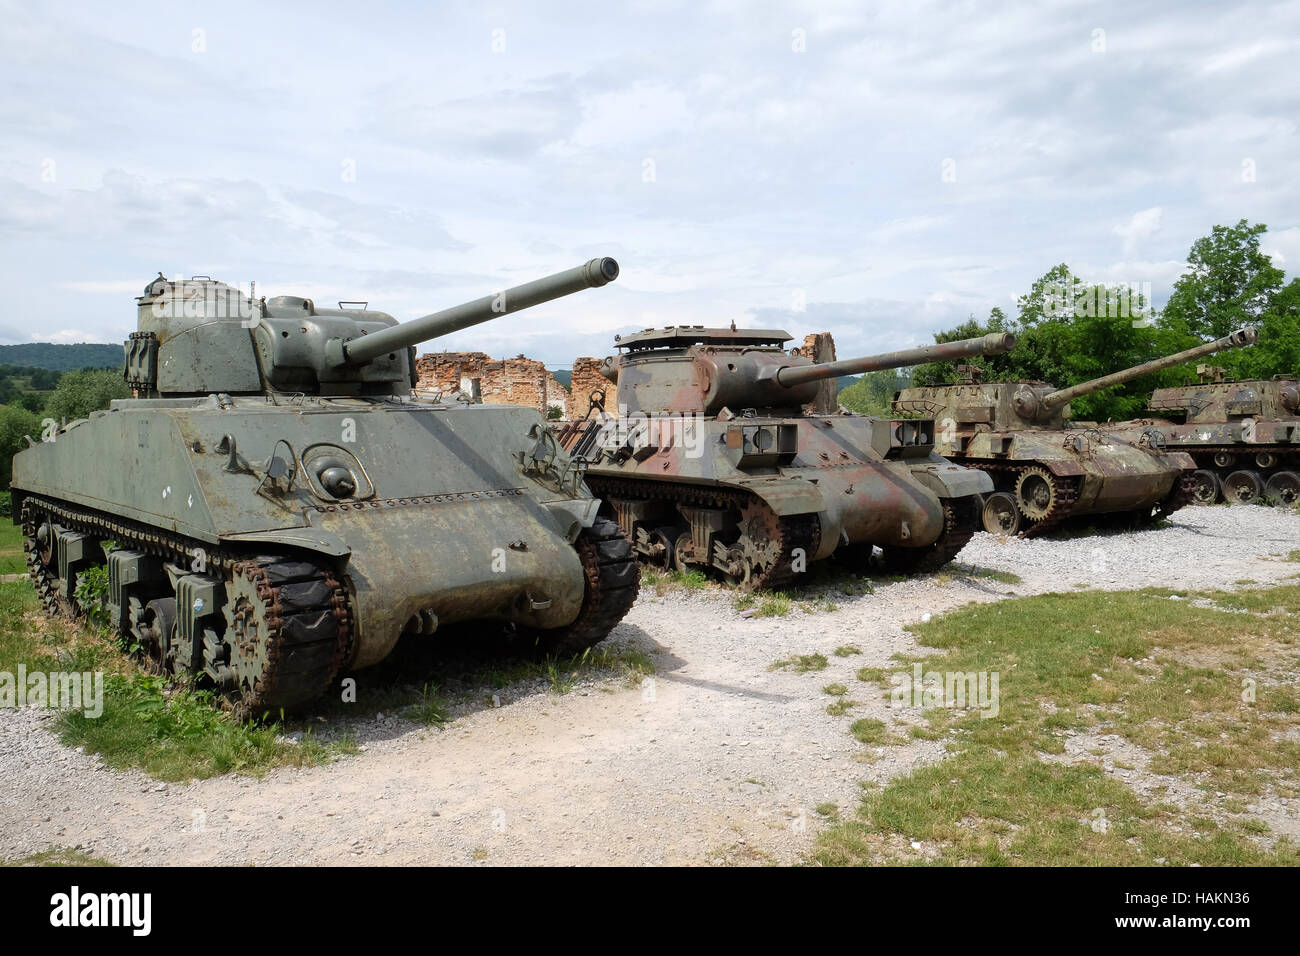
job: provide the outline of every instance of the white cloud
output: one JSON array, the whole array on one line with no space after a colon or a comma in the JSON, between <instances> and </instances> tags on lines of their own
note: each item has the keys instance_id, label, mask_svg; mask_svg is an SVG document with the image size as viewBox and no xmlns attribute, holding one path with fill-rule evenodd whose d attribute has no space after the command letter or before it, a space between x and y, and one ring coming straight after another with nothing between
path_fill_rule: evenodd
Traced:
<instances>
[{"instance_id":1,"label":"white cloud","mask_svg":"<svg viewBox=\"0 0 1300 956\"><path fill-rule=\"evenodd\" d=\"M1131 216L1127 223L1121 224L1114 227L1114 232L1123 238L1123 250L1126 255L1134 252L1139 242L1143 241L1156 233L1160 228L1163 212L1162 208L1157 206L1137 212Z\"/></svg>"}]
</instances>

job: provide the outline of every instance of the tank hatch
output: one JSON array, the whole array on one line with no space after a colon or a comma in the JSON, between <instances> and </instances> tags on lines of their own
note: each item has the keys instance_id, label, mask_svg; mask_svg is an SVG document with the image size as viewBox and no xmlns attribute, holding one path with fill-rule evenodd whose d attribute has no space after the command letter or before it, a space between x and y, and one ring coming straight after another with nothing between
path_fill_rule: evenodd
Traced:
<instances>
[{"instance_id":1,"label":"tank hatch","mask_svg":"<svg viewBox=\"0 0 1300 956\"><path fill-rule=\"evenodd\" d=\"M616 347L620 349L626 348L633 351L656 348L683 348L697 344L750 347L779 347L793 338L790 334L782 330L719 328L710 328L702 326L675 326L662 329L648 329L635 333L616 337Z\"/></svg>"}]
</instances>

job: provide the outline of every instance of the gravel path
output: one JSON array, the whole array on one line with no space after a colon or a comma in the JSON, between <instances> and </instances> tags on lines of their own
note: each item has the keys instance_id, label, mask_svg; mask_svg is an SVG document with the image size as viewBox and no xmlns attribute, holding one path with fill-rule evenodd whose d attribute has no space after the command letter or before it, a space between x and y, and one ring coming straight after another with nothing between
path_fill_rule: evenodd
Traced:
<instances>
[{"instance_id":1,"label":"gravel path","mask_svg":"<svg viewBox=\"0 0 1300 956\"><path fill-rule=\"evenodd\" d=\"M881 781L943 756L943 742L917 741L885 748L860 745L847 730L853 719L891 715L878 689L855 680L860 666L889 667L891 654L916 650L903 625L970 602L1072 589L1162 586L1193 589L1279 581L1300 571L1278 557L1300 546L1300 517L1254 507L1186 509L1161 531L1023 541L976 535L958 563L1019 574L1023 582L1011 586L981 575L948 575L877 585L874 594L833 597L837 610L741 620L726 592L646 592L610 640L649 653L659 673L638 688L613 678L587 681L561 697L540 684L517 685L500 694L502 705L470 705L445 730L429 730L399 719L375 717L351 725L365 752L316 769L275 771L261 780L227 777L188 784L161 784L140 773L103 770L96 758L62 747L47 731L48 713L0 711L0 859L24 856L57 845L79 846L111 862L199 864L643 864L795 862L809 849L823 819L813 809L826 802L847 810L856 804L862 780ZM779 659L812 651L828 656L828 668L805 674L767 668ZM823 685L844 682L859 704L845 718L828 715ZM855 645L860 654L834 656L841 645Z\"/></svg>"}]
</instances>

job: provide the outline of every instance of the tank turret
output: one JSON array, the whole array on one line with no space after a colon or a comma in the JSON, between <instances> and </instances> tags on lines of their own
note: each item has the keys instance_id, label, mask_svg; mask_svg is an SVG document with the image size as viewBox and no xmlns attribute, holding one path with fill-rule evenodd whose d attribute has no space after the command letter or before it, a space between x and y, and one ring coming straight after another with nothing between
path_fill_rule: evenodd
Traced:
<instances>
[{"instance_id":1,"label":"tank turret","mask_svg":"<svg viewBox=\"0 0 1300 956\"><path fill-rule=\"evenodd\" d=\"M319 308L312 299L293 296L255 299L238 289L203 275L187 280L154 279L138 299L138 329L125 345L124 378L143 397L177 397L214 394L257 394L279 392L325 395L377 396L408 393L413 381L415 344L589 288L602 286L618 277L617 261L603 256L571 269L400 324L390 314L369 310L364 302L339 302L339 308Z\"/></svg>"},{"instance_id":2,"label":"tank turret","mask_svg":"<svg viewBox=\"0 0 1300 956\"><path fill-rule=\"evenodd\" d=\"M807 358L785 352L782 347L792 336L781 330L723 329L696 327L673 327L620 337L616 344L627 353L604 359L602 372L619 386L619 401L629 414L717 414L723 410L761 409L788 414L813 401L820 380L926 363L1007 352L1016 342L1011 333L993 333L981 337L829 363L811 363Z\"/></svg>"}]
</instances>

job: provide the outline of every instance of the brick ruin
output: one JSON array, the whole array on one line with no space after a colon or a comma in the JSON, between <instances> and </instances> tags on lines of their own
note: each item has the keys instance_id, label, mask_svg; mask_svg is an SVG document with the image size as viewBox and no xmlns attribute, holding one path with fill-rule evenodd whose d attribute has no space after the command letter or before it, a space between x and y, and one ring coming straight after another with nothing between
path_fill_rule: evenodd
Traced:
<instances>
[{"instance_id":1,"label":"brick ruin","mask_svg":"<svg viewBox=\"0 0 1300 956\"><path fill-rule=\"evenodd\" d=\"M417 361L417 393L450 395L459 391L470 392L472 379L479 378L482 401L487 404L517 404L535 408L545 416L550 408L559 408L567 419L581 419L587 414L590 394L595 389L605 390L605 409L612 414L617 413L617 391L615 385L601 374L601 358L581 357L573 361L571 390L566 390L540 362L521 355L510 359L494 359L482 352L442 352L423 355ZM835 357L834 341L828 332L807 335L798 352L814 361L833 361ZM833 413L837 407L836 382L830 379L823 383L817 400L807 410L816 413Z\"/></svg>"},{"instance_id":2,"label":"brick ruin","mask_svg":"<svg viewBox=\"0 0 1300 956\"><path fill-rule=\"evenodd\" d=\"M486 404L512 404L534 407L545 416L549 408L557 407L567 412L569 394L541 363L521 355L516 358L497 360L481 352L444 352L426 354L417 360L418 381L416 392L451 394L461 391L470 393L472 379L479 378L482 401Z\"/></svg>"}]
</instances>

